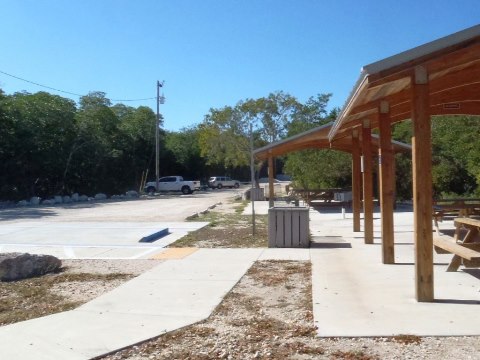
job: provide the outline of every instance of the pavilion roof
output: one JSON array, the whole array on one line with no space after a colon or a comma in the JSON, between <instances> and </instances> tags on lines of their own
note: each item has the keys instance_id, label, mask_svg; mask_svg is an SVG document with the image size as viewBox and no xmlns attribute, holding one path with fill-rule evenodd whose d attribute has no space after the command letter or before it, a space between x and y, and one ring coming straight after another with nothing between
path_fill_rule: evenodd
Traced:
<instances>
[{"instance_id":1,"label":"pavilion roof","mask_svg":"<svg viewBox=\"0 0 480 360\"><path fill-rule=\"evenodd\" d=\"M372 128L378 127L378 114L380 106L388 107L391 124L411 118L411 80L413 74L423 75L429 85L430 115L480 115L480 25L478 25L414 48L363 67L360 76L337 119L331 128L328 137L330 141L334 142L345 136L349 136L351 130L361 126L363 121L368 119Z\"/></svg>"},{"instance_id":2,"label":"pavilion roof","mask_svg":"<svg viewBox=\"0 0 480 360\"><path fill-rule=\"evenodd\" d=\"M352 135L343 137L330 143L328 136L334 122L330 122L330 123L320 126L279 141L270 144L255 150L254 154L256 158L262 160L267 158L270 156L276 157L290 152L307 149L332 149L352 153ZM411 146L407 144L395 141L391 141L395 152L411 152ZM372 151L378 152L379 140L378 135L372 134Z\"/></svg>"}]
</instances>

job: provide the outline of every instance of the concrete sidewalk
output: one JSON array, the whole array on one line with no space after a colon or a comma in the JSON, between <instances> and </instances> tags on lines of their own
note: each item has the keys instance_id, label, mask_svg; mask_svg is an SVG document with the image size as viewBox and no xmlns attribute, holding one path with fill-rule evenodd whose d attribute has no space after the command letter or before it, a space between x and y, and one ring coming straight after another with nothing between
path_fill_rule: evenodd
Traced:
<instances>
[{"instance_id":1,"label":"concrete sidewalk","mask_svg":"<svg viewBox=\"0 0 480 360\"><path fill-rule=\"evenodd\" d=\"M66 359L90 359L200 321L208 317L214 309L256 260L276 259L291 260L309 260L309 249L200 249L185 253L177 249L169 249L165 257L166 261L138 277L74 310L5 326L0 328L0 359L18 360L33 359L39 360ZM182 258L176 259L174 251L179 251Z\"/></svg>"}]
</instances>

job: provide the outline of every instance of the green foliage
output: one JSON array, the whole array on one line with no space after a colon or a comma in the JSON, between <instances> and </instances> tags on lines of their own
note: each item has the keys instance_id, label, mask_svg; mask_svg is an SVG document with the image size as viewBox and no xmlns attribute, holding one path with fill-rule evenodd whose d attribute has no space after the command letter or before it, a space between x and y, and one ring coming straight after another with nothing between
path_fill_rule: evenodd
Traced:
<instances>
[{"instance_id":1,"label":"green foliage","mask_svg":"<svg viewBox=\"0 0 480 360\"><path fill-rule=\"evenodd\" d=\"M432 180L435 197L460 196L467 196L479 193L480 175L480 148L477 143L480 133L480 118L472 116L438 116L432 118ZM411 162L406 155L397 155L397 194L402 198L411 198L411 185L412 181L411 168ZM412 136L412 126L410 120L394 126L393 138L400 141L410 143Z\"/></svg>"},{"instance_id":2,"label":"green foliage","mask_svg":"<svg viewBox=\"0 0 480 360\"><path fill-rule=\"evenodd\" d=\"M35 94L19 93L1 98L1 105L3 116L1 129L2 143L0 154L0 161L3 167L0 194L3 198L6 194L17 194L21 192L29 194L39 193L40 194L59 191L63 186L63 173L66 155L75 133L75 104L70 100L44 92L40 92Z\"/></svg>"},{"instance_id":3,"label":"green foliage","mask_svg":"<svg viewBox=\"0 0 480 360\"><path fill-rule=\"evenodd\" d=\"M310 149L287 154L284 169L286 173L292 176L296 185L305 189L336 188L348 187L351 186L351 158L349 154L327 149L323 150ZM331 94L320 94L315 97L310 97L305 104L299 107L292 122L289 126L288 135L292 136L297 134L328 123L335 119L339 109L333 109L330 113L326 110Z\"/></svg>"},{"instance_id":4,"label":"green foliage","mask_svg":"<svg viewBox=\"0 0 480 360\"><path fill-rule=\"evenodd\" d=\"M134 188L139 184L142 172L150 166L154 139L155 114L147 107L132 108L121 105L112 106L103 93L95 92L81 98L79 108L72 100L42 92L33 94L25 93L18 93L8 96L0 92L0 134L2 141L0 148L0 160L5 171L0 174L0 198L16 200L33 196L47 197L78 192L90 194L101 191L111 194L125 191Z\"/></svg>"},{"instance_id":5,"label":"green foliage","mask_svg":"<svg viewBox=\"0 0 480 360\"><path fill-rule=\"evenodd\" d=\"M201 155L206 158L208 164L220 164L226 167L236 167L248 165L250 161L250 126L252 126L254 139L254 149L262 146L269 142L277 141L286 135L288 126L300 105L295 98L282 92L270 93L267 97L239 101L235 107L227 106L220 109L210 109L203 122L199 127L199 140Z\"/></svg>"},{"instance_id":6,"label":"green foliage","mask_svg":"<svg viewBox=\"0 0 480 360\"><path fill-rule=\"evenodd\" d=\"M292 175L295 183L298 187L306 189L337 188L342 188L351 186L351 155L333 150L317 150L313 149L300 151L289 154L284 169L286 173Z\"/></svg>"}]
</instances>

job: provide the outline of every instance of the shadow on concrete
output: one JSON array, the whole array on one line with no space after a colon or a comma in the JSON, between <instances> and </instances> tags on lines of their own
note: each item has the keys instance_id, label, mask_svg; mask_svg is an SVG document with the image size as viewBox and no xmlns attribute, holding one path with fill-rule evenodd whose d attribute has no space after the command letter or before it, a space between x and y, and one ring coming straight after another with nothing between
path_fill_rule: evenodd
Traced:
<instances>
[{"instance_id":1,"label":"shadow on concrete","mask_svg":"<svg viewBox=\"0 0 480 360\"><path fill-rule=\"evenodd\" d=\"M480 280L480 269L463 269L463 272L467 273L472 276Z\"/></svg>"},{"instance_id":2,"label":"shadow on concrete","mask_svg":"<svg viewBox=\"0 0 480 360\"><path fill-rule=\"evenodd\" d=\"M351 244L349 243L323 243L311 242L310 247L310 248L315 249L331 249L348 248L352 248Z\"/></svg>"},{"instance_id":3,"label":"shadow on concrete","mask_svg":"<svg viewBox=\"0 0 480 360\"><path fill-rule=\"evenodd\" d=\"M12 209L4 209L0 210L0 221L4 221L26 219L38 219L46 217L50 217L57 216L57 213L53 209L41 208L14 208Z\"/></svg>"},{"instance_id":4,"label":"shadow on concrete","mask_svg":"<svg viewBox=\"0 0 480 360\"><path fill-rule=\"evenodd\" d=\"M448 299L434 299L433 303L446 304L452 304L471 305L476 305L480 304L480 300L468 300Z\"/></svg>"}]
</instances>

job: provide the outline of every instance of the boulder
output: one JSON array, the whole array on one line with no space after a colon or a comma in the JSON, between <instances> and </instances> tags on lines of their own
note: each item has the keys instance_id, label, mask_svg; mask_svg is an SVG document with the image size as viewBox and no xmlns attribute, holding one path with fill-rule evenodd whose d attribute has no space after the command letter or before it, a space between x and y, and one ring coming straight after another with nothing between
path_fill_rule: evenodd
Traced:
<instances>
[{"instance_id":1,"label":"boulder","mask_svg":"<svg viewBox=\"0 0 480 360\"><path fill-rule=\"evenodd\" d=\"M53 205L55 204L55 200L51 199L46 199L41 202L43 206L44 205Z\"/></svg>"},{"instance_id":2,"label":"boulder","mask_svg":"<svg viewBox=\"0 0 480 360\"><path fill-rule=\"evenodd\" d=\"M29 201L25 200L20 200L22 201L19 201L17 205L22 206L28 206L30 204Z\"/></svg>"},{"instance_id":3,"label":"boulder","mask_svg":"<svg viewBox=\"0 0 480 360\"><path fill-rule=\"evenodd\" d=\"M79 200L79 194L77 193L75 193L71 195L71 200L74 202L78 202Z\"/></svg>"},{"instance_id":4,"label":"boulder","mask_svg":"<svg viewBox=\"0 0 480 360\"><path fill-rule=\"evenodd\" d=\"M138 198L139 196L138 192L133 190L129 191L128 190L125 194L126 197L129 198Z\"/></svg>"},{"instance_id":5,"label":"boulder","mask_svg":"<svg viewBox=\"0 0 480 360\"><path fill-rule=\"evenodd\" d=\"M30 202L31 205L39 205L41 200L39 197L31 197Z\"/></svg>"},{"instance_id":6,"label":"boulder","mask_svg":"<svg viewBox=\"0 0 480 360\"><path fill-rule=\"evenodd\" d=\"M60 259L50 255L34 255L26 253L7 253L3 254L0 254L0 281L13 281L38 276L43 275L47 273L54 272L60 269L62 264Z\"/></svg>"},{"instance_id":7,"label":"boulder","mask_svg":"<svg viewBox=\"0 0 480 360\"><path fill-rule=\"evenodd\" d=\"M94 198L96 200L103 200L107 199L107 196L105 194L101 193L97 193Z\"/></svg>"},{"instance_id":8,"label":"boulder","mask_svg":"<svg viewBox=\"0 0 480 360\"><path fill-rule=\"evenodd\" d=\"M63 199L63 203L71 203L72 201L70 196L66 195L67 196L63 196L62 201Z\"/></svg>"},{"instance_id":9,"label":"boulder","mask_svg":"<svg viewBox=\"0 0 480 360\"><path fill-rule=\"evenodd\" d=\"M78 199L80 201L88 201L89 197L88 199L88 196L84 195L80 195Z\"/></svg>"},{"instance_id":10,"label":"boulder","mask_svg":"<svg viewBox=\"0 0 480 360\"><path fill-rule=\"evenodd\" d=\"M54 196L54 201L56 204L60 204L64 202L63 201L62 196L56 195L58 196Z\"/></svg>"}]
</instances>

